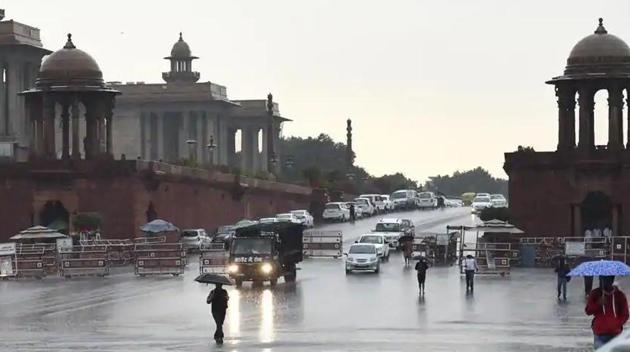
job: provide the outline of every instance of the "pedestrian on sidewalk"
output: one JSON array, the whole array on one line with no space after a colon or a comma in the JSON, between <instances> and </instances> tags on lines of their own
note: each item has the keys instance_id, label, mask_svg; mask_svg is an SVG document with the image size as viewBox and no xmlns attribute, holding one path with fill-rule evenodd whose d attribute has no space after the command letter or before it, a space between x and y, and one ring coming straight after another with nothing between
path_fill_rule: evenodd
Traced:
<instances>
[{"instance_id":1,"label":"pedestrian on sidewalk","mask_svg":"<svg viewBox=\"0 0 630 352\"><path fill-rule=\"evenodd\" d=\"M475 273L479 270L477 263L474 257L469 254L464 260L464 268L466 280L466 289L472 293L474 290L474 277Z\"/></svg>"},{"instance_id":2,"label":"pedestrian on sidewalk","mask_svg":"<svg viewBox=\"0 0 630 352\"><path fill-rule=\"evenodd\" d=\"M429 267L429 266L428 262L424 256L422 256L416 264L415 267L416 272L417 270L417 277L419 288L419 294L424 295L425 291L426 270L427 271Z\"/></svg>"},{"instance_id":3,"label":"pedestrian on sidewalk","mask_svg":"<svg viewBox=\"0 0 630 352\"><path fill-rule=\"evenodd\" d=\"M223 332L223 325L225 318L228 305L229 296L226 290L222 288L222 284L216 284L215 289L211 290L207 298L207 304L211 304L211 309L213 318L216 324L216 330L214 334L214 338L217 344L223 344L224 333Z\"/></svg>"},{"instance_id":4,"label":"pedestrian on sidewalk","mask_svg":"<svg viewBox=\"0 0 630 352\"><path fill-rule=\"evenodd\" d=\"M601 276L601 286L591 292L588 298L585 310L585 314L594 316L591 325L594 335L594 348L597 349L605 344L621 333L623 329L623 325L627 322L629 315L628 305L626 296L614 283L614 276Z\"/></svg>"},{"instance_id":5,"label":"pedestrian on sidewalk","mask_svg":"<svg viewBox=\"0 0 630 352\"><path fill-rule=\"evenodd\" d=\"M570 278L567 274L571 271L567 264L565 259L561 258L558 263L555 269L555 273L557 274L557 297L559 301L562 297L566 302L567 298L567 284L570 280Z\"/></svg>"}]
</instances>

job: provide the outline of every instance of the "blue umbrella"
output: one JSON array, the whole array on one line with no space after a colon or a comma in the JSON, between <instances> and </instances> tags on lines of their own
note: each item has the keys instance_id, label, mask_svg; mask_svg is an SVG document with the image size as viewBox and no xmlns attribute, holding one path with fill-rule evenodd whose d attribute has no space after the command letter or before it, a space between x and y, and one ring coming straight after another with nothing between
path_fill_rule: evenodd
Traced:
<instances>
[{"instance_id":1,"label":"blue umbrella","mask_svg":"<svg viewBox=\"0 0 630 352\"><path fill-rule=\"evenodd\" d=\"M178 231L179 229L171 223L164 220L158 219L156 219L142 226L141 229L144 232L156 233L174 231Z\"/></svg>"},{"instance_id":2,"label":"blue umbrella","mask_svg":"<svg viewBox=\"0 0 630 352\"><path fill-rule=\"evenodd\" d=\"M582 263L572 270L568 275L571 276L630 276L630 267L624 263L619 261L605 260L600 260L598 261L590 261Z\"/></svg>"}]
</instances>

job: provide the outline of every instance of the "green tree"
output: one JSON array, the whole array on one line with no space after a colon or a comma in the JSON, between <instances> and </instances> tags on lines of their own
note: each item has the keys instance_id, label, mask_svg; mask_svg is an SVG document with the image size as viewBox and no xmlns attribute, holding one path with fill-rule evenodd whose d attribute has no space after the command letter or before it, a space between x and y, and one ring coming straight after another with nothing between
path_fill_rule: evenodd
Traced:
<instances>
[{"instance_id":1,"label":"green tree","mask_svg":"<svg viewBox=\"0 0 630 352\"><path fill-rule=\"evenodd\" d=\"M508 196L508 185L507 180L492 177L488 171L480 167L471 170L462 172L457 171L452 175L439 175L431 177L425 184L426 189L432 191L438 191L447 195L454 196L458 196L466 192L473 192L477 193L481 192L498 193Z\"/></svg>"}]
</instances>

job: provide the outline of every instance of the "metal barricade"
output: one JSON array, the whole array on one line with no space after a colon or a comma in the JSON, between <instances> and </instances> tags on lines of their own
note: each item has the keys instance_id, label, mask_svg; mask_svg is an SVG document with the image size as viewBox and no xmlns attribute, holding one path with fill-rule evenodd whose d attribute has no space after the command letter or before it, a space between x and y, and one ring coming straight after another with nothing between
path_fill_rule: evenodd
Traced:
<instances>
[{"instance_id":1,"label":"metal barricade","mask_svg":"<svg viewBox=\"0 0 630 352\"><path fill-rule=\"evenodd\" d=\"M107 250L107 258L109 266L122 266L130 264L134 262L134 243L130 240L116 240L100 239L98 240L86 240L80 241L81 245L86 246L105 246Z\"/></svg>"},{"instance_id":2,"label":"metal barricade","mask_svg":"<svg viewBox=\"0 0 630 352\"><path fill-rule=\"evenodd\" d=\"M343 254L343 235L341 231L332 231L308 230L303 232L303 255L306 257L325 257L340 258Z\"/></svg>"},{"instance_id":3,"label":"metal barricade","mask_svg":"<svg viewBox=\"0 0 630 352\"><path fill-rule=\"evenodd\" d=\"M60 272L62 277L69 278L83 276L94 276L103 277L109 274L109 265L107 255L107 247L103 245L93 245L89 246L74 246L60 252Z\"/></svg>"},{"instance_id":4,"label":"metal barricade","mask_svg":"<svg viewBox=\"0 0 630 352\"><path fill-rule=\"evenodd\" d=\"M225 251L223 243L211 243L205 248L200 251L199 262L199 273L214 273L225 274L228 262L229 256L227 251Z\"/></svg>"},{"instance_id":5,"label":"metal barricade","mask_svg":"<svg viewBox=\"0 0 630 352\"><path fill-rule=\"evenodd\" d=\"M20 244L16 244L16 262L15 266L16 270L16 277L21 278L35 278L40 279L46 276L47 272L45 267L43 258L44 254L44 248L40 247L34 247L31 245L25 247Z\"/></svg>"},{"instance_id":6,"label":"metal barricade","mask_svg":"<svg viewBox=\"0 0 630 352\"><path fill-rule=\"evenodd\" d=\"M136 243L134 249L136 259L135 274L140 276L151 275L165 275L170 274L176 276L184 273L186 262L186 253L183 249L181 243Z\"/></svg>"}]
</instances>

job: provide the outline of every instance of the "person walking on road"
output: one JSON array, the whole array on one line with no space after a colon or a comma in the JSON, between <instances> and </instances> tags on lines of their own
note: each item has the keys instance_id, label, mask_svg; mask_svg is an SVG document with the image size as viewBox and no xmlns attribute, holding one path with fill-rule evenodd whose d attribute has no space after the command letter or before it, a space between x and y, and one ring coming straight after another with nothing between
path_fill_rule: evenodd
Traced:
<instances>
[{"instance_id":1,"label":"person walking on road","mask_svg":"<svg viewBox=\"0 0 630 352\"><path fill-rule=\"evenodd\" d=\"M567 298L567 284L571 278L567 274L571 271L563 257L558 263L555 269L555 273L557 274L557 297L559 301L562 297L566 302Z\"/></svg>"},{"instance_id":2,"label":"person walking on road","mask_svg":"<svg viewBox=\"0 0 630 352\"><path fill-rule=\"evenodd\" d=\"M596 289L591 292L588 298L585 310L585 314L594 316L591 325L594 336L594 348L597 349L605 344L621 333L623 329L623 325L627 322L629 315L628 305L626 296L618 287L614 285L614 276L600 276L601 287Z\"/></svg>"},{"instance_id":3,"label":"person walking on road","mask_svg":"<svg viewBox=\"0 0 630 352\"><path fill-rule=\"evenodd\" d=\"M464 268L466 280L466 289L472 293L474 290L474 277L475 273L479 270L477 263L474 257L469 254L464 260Z\"/></svg>"},{"instance_id":4,"label":"person walking on road","mask_svg":"<svg viewBox=\"0 0 630 352\"><path fill-rule=\"evenodd\" d=\"M356 211L354 203L351 203L349 209L350 215L350 219L353 224L356 220Z\"/></svg>"},{"instance_id":5,"label":"person walking on road","mask_svg":"<svg viewBox=\"0 0 630 352\"><path fill-rule=\"evenodd\" d=\"M412 253L413 251L413 244L412 240L404 240L402 244L403 254L404 258L405 266L408 266L410 262Z\"/></svg>"},{"instance_id":6,"label":"person walking on road","mask_svg":"<svg viewBox=\"0 0 630 352\"><path fill-rule=\"evenodd\" d=\"M419 261L417 262L415 266L415 270L417 271L417 276L419 288L419 293L423 296L425 292L425 288L426 272L429 267L428 263L425 257L421 257Z\"/></svg>"},{"instance_id":7,"label":"person walking on road","mask_svg":"<svg viewBox=\"0 0 630 352\"><path fill-rule=\"evenodd\" d=\"M223 332L223 325L225 318L228 305L229 296L226 290L222 288L222 284L216 284L215 289L211 290L207 298L207 304L211 304L211 309L213 318L216 324L216 330L214 334L214 338L217 344L223 344L224 333Z\"/></svg>"}]
</instances>

